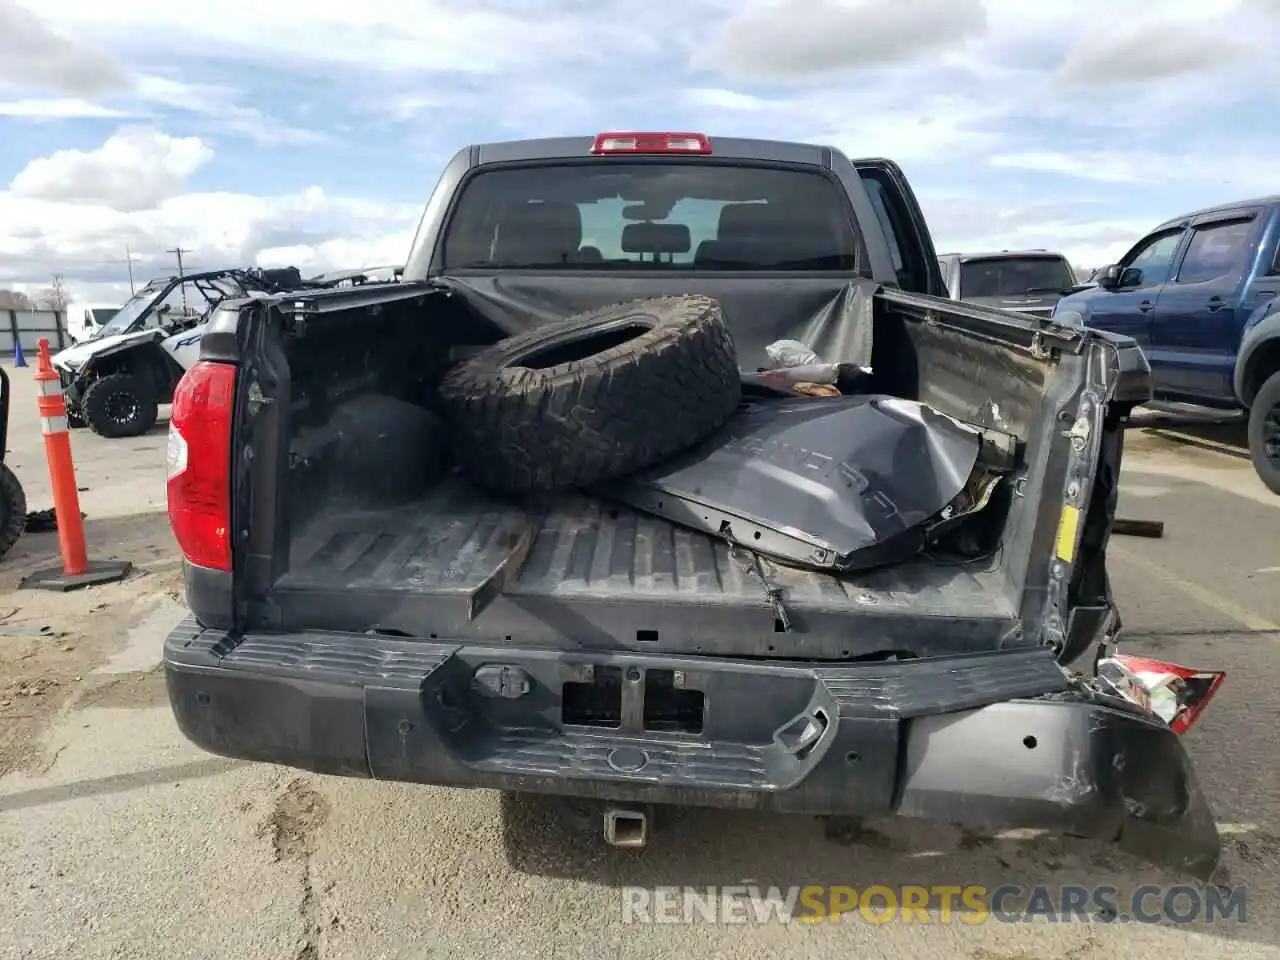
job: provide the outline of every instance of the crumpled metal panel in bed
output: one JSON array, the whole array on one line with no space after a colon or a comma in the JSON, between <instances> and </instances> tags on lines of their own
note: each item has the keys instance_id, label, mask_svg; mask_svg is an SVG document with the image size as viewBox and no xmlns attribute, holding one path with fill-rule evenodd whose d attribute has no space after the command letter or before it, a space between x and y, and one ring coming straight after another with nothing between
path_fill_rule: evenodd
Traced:
<instances>
[{"instance_id":1,"label":"crumpled metal panel in bed","mask_svg":"<svg viewBox=\"0 0 1280 960\"><path fill-rule=\"evenodd\" d=\"M918 553L924 543L924 530L964 489L979 457L981 433L924 405L888 396L873 395L748 402L723 431L693 450L599 490L603 495L782 560L823 569L843 570L864 569L904 560Z\"/></svg>"}]
</instances>

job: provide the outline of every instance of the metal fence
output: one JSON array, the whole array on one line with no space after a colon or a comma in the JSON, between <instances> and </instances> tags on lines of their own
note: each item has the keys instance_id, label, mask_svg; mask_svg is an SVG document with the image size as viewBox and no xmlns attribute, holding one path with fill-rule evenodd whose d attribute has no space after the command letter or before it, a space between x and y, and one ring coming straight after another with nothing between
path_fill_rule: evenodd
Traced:
<instances>
[{"instance_id":1,"label":"metal fence","mask_svg":"<svg viewBox=\"0 0 1280 960\"><path fill-rule=\"evenodd\" d=\"M12 355L15 351L15 344L20 342L26 357L34 356L40 339L47 338L52 349L56 351L70 345L71 341L66 331L64 311L38 310L20 310L0 309L0 355Z\"/></svg>"}]
</instances>

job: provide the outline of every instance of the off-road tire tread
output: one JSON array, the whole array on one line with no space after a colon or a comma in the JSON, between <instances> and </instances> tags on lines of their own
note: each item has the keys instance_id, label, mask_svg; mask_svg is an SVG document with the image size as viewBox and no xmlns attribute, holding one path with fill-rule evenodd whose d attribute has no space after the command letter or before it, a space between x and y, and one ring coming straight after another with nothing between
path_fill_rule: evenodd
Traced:
<instances>
[{"instance_id":1,"label":"off-road tire tread","mask_svg":"<svg viewBox=\"0 0 1280 960\"><path fill-rule=\"evenodd\" d=\"M1267 459L1263 445L1262 421L1276 405L1280 404L1280 372L1275 372L1260 387L1250 408L1247 431L1250 456L1257 474L1271 492L1280 495L1280 470Z\"/></svg>"},{"instance_id":2,"label":"off-road tire tread","mask_svg":"<svg viewBox=\"0 0 1280 960\"><path fill-rule=\"evenodd\" d=\"M118 373L109 375L93 382L85 390L80 403L80 414L92 432L109 439L137 436L147 433L155 424L158 416L158 403L153 390L145 380L130 374ZM139 406L139 415L130 425L121 425L106 417L105 398L123 388L134 394Z\"/></svg>"},{"instance_id":3,"label":"off-road tire tread","mask_svg":"<svg viewBox=\"0 0 1280 960\"><path fill-rule=\"evenodd\" d=\"M695 445L728 422L742 398L737 355L718 302L705 296L670 296L617 303L511 337L452 368L439 388L443 410L453 429L455 452L464 471L479 485L497 492L524 493L582 487L627 475ZM505 365L508 358L524 353L541 340L579 330L586 336L603 323L640 312L654 319L654 328L614 348L574 362L540 370Z\"/></svg>"},{"instance_id":4,"label":"off-road tire tread","mask_svg":"<svg viewBox=\"0 0 1280 960\"><path fill-rule=\"evenodd\" d=\"M6 464L0 463L0 558L4 557L25 532L28 514L25 493L18 478Z\"/></svg>"}]
</instances>

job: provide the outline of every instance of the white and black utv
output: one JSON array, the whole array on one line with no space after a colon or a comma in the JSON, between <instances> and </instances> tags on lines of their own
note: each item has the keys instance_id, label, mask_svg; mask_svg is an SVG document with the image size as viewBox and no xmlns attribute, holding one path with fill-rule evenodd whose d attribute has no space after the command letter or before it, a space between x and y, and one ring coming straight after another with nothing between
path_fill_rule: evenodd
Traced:
<instances>
[{"instance_id":1,"label":"white and black utv","mask_svg":"<svg viewBox=\"0 0 1280 960\"><path fill-rule=\"evenodd\" d=\"M257 291L268 293L306 286L297 268L222 270L152 280L127 301L114 316L87 339L54 355L52 362L61 379L71 426L86 426L105 438L133 437L149 431L156 422L159 404L170 402L179 378L197 359L201 337L211 309L225 299L243 297Z\"/></svg>"}]
</instances>

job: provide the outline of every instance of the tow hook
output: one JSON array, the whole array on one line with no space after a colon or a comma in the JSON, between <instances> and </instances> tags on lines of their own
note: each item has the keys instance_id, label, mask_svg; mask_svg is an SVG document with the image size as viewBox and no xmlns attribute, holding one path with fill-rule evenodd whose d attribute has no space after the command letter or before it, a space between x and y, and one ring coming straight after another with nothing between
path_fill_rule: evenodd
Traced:
<instances>
[{"instance_id":1,"label":"tow hook","mask_svg":"<svg viewBox=\"0 0 1280 960\"><path fill-rule=\"evenodd\" d=\"M614 847L633 848L642 848L646 845L648 837L648 817L643 810L633 808L609 807L604 812L604 836L607 843Z\"/></svg>"}]
</instances>

